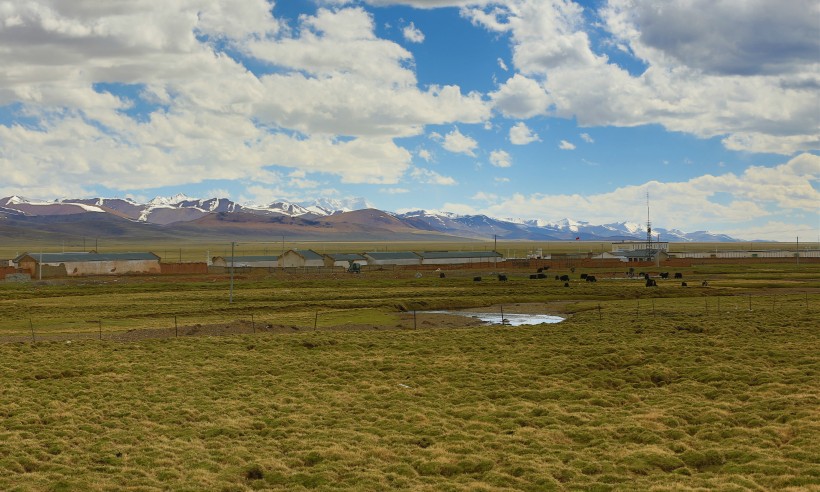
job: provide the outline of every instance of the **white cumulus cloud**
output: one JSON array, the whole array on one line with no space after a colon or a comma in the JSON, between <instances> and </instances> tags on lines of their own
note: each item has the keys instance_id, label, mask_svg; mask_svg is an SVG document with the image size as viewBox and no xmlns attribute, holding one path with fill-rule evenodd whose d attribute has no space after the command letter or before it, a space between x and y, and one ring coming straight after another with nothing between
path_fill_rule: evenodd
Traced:
<instances>
[{"instance_id":1,"label":"white cumulus cloud","mask_svg":"<svg viewBox=\"0 0 820 492\"><path fill-rule=\"evenodd\" d=\"M505 116L515 118L528 118L546 113L551 101L549 95L539 83L532 79L516 73L500 87L498 91L489 94L494 103L495 108Z\"/></svg>"},{"instance_id":2,"label":"white cumulus cloud","mask_svg":"<svg viewBox=\"0 0 820 492\"><path fill-rule=\"evenodd\" d=\"M428 169L415 167L410 170L410 176L420 183L451 186L457 184L457 181L453 178L448 176L444 176L434 171Z\"/></svg>"},{"instance_id":3,"label":"white cumulus cloud","mask_svg":"<svg viewBox=\"0 0 820 492\"><path fill-rule=\"evenodd\" d=\"M739 238L756 239L792 240L795 230L816 232L820 192L812 185L820 176L820 156L804 153L772 168L763 166L750 166L742 174L701 175L685 181L671 182L651 181L635 185L621 187L609 192L581 196L576 194L569 195L537 193L528 195L517 193L479 211L492 216L534 218L553 221L566 217L580 217L589 222L603 224L626 220L640 223L646 216L645 193L649 193L652 198L652 220L655 225L669 229L696 230L709 223L715 230L734 232ZM767 235L752 232L744 233L736 224L754 224L762 218L772 223L784 223L783 218L796 214L806 214L806 224L792 224L787 227L769 228Z\"/></svg>"},{"instance_id":4,"label":"white cumulus cloud","mask_svg":"<svg viewBox=\"0 0 820 492\"><path fill-rule=\"evenodd\" d=\"M415 43L421 43L424 41L425 37L422 31L415 27L414 23L412 22L403 28L402 32L404 37L408 42Z\"/></svg>"},{"instance_id":5,"label":"white cumulus cloud","mask_svg":"<svg viewBox=\"0 0 820 492\"><path fill-rule=\"evenodd\" d=\"M533 142L540 141L539 136L535 133L523 122L518 122L509 129L509 136L510 142L515 145L525 145Z\"/></svg>"},{"instance_id":6,"label":"white cumulus cloud","mask_svg":"<svg viewBox=\"0 0 820 492\"><path fill-rule=\"evenodd\" d=\"M464 94L458 86L419 85L412 67L413 55L395 42L378 38L372 16L361 7L319 8L314 15L302 15L291 29L272 16L272 1L195 0L158 4L144 0L108 3L35 0L0 3L0 48L0 105L18 105L19 113L35 124L0 126L0 191L38 196L84 196L97 184L111 189L132 190L219 180L252 180L268 185L283 183L273 166L336 175L348 183L396 183L408 172L412 154L395 139L423 134L426 124L483 123L491 116L490 104L478 93ZM292 178L292 187L315 187L318 182L305 176ZM247 69L248 59L269 68L256 75ZM20 169L36 169L40 178L33 180Z\"/></svg>"},{"instance_id":7,"label":"white cumulus cloud","mask_svg":"<svg viewBox=\"0 0 820 492\"><path fill-rule=\"evenodd\" d=\"M512 166L512 159L509 153L503 150L495 150L490 153L489 158L490 162L493 166L503 168L507 168Z\"/></svg>"},{"instance_id":8,"label":"white cumulus cloud","mask_svg":"<svg viewBox=\"0 0 820 492\"><path fill-rule=\"evenodd\" d=\"M734 2L706 0L679 2L659 2L652 0L611 0L594 13L601 21L586 21L581 5L567 0L509 0L490 5L464 8L463 13L476 24L511 37L516 81L509 80L492 98L503 115L525 118L540 114L548 108L551 116L574 118L583 126L629 126L659 124L672 131L689 133L703 138L722 137L727 149L788 154L820 148L820 113L816 109L816 95L820 85L820 23L816 22L820 8L813 0L796 0L784 5L765 0L751 0L739 8ZM633 74L595 47L588 33L601 30L636 63L646 67Z\"/></svg>"},{"instance_id":9,"label":"white cumulus cloud","mask_svg":"<svg viewBox=\"0 0 820 492\"><path fill-rule=\"evenodd\" d=\"M465 154L472 157L476 156L474 151L478 148L478 143L475 139L460 132L458 128L454 128L452 131L445 135L442 144L443 148L451 152Z\"/></svg>"}]
</instances>

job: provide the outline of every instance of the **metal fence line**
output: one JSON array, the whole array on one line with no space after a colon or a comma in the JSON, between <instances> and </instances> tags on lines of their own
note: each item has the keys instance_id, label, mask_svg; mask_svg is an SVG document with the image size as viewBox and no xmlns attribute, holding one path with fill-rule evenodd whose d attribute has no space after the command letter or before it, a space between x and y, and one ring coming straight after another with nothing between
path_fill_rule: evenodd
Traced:
<instances>
[{"instance_id":1,"label":"metal fence line","mask_svg":"<svg viewBox=\"0 0 820 492\"><path fill-rule=\"evenodd\" d=\"M338 320L339 314L356 313L358 309L306 311L282 316L254 312L240 318L194 318L189 325L179 315L169 315L167 325L137 328L118 328L124 324L134 327L136 318L104 318L50 323L31 317L14 321L21 327L13 333L5 335L0 332L0 343L27 343L97 339L115 341L133 341L198 336L215 336L262 333L293 333L305 331L331 331L350 326L368 325L354 320L329 325L320 323L322 317ZM602 306L598 301L578 301L592 306L588 313L593 319L604 323L612 316L656 317L673 315L702 314L707 319L713 316L759 311L764 312L816 312L820 294L802 292L782 295L759 295L743 294L727 296L704 297L704 304L697 307L697 298L684 298L688 302L682 306L680 298L639 298L634 301L627 300L615 301L616 305ZM403 329L417 329L425 313L415 310L395 312L403 323L400 327L392 326L386 328ZM635 302L634 308L629 308L630 302ZM374 328L384 328L380 325L372 324Z\"/></svg>"}]
</instances>

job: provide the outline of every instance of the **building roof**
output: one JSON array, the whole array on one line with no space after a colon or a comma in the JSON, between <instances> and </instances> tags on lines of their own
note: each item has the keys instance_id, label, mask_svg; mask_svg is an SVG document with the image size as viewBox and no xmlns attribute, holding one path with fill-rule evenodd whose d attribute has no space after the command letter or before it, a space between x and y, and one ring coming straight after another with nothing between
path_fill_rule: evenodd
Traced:
<instances>
[{"instance_id":1,"label":"building roof","mask_svg":"<svg viewBox=\"0 0 820 492\"><path fill-rule=\"evenodd\" d=\"M88 262L111 261L145 260L152 261L157 261L161 258L154 253L146 252L106 253L68 252L66 253L25 253L14 259L14 263L18 263L25 257L31 257L35 262L52 263L67 263Z\"/></svg>"},{"instance_id":2,"label":"building roof","mask_svg":"<svg viewBox=\"0 0 820 492\"><path fill-rule=\"evenodd\" d=\"M302 257L303 259L308 260L323 260L323 256L316 252L308 249L309 250L290 250L284 254L293 253L298 255Z\"/></svg>"},{"instance_id":3,"label":"building roof","mask_svg":"<svg viewBox=\"0 0 820 492\"><path fill-rule=\"evenodd\" d=\"M415 253L411 252L369 252L364 254L375 260L393 260L408 259L417 260L421 257Z\"/></svg>"},{"instance_id":4,"label":"building roof","mask_svg":"<svg viewBox=\"0 0 820 492\"><path fill-rule=\"evenodd\" d=\"M325 255L330 258L334 261L351 261L362 260L366 259L360 254L352 253L333 253Z\"/></svg>"},{"instance_id":5,"label":"building roof","mask_svg":"<svg viewBox=\"0 0 820 492\"><path fill-rule=\"evenodd\" d=\"M418 253L418 255L425 259L444 259L467 258L495 258L503 256L495 251L429 251Z\"/></svg>"}]
</instances>

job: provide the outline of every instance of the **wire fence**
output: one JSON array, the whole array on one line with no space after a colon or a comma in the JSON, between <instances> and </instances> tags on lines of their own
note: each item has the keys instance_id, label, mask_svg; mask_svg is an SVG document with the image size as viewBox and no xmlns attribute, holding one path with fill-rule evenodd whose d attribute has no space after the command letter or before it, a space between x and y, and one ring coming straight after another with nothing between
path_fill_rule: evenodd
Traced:
<instances>
[{"instance_id":1,"label":"wire fence","mask_svg":"<svg viewBox=\"0 0 820 492\"><path fill-rule=\"evenodd\" d=\"M189 317L175 316L144 318L107 318L76 320L57 320L34 317L0 321L0 343L15 343L84 340L94 339L126 342L196 336L216 336L263 333L297 333L307 331L401 329L416 329L465 326L486 324L477 318L469 322L446 322L448 316L457 315L458 311L451 312L415 310L388 312L374 308L300 311L286 313L266 311L244 313L239 316L223 316ZM747 321L765 313L778 315L784 324L795 317L820 328L813 316L820 308L820 294L811 291L785 294L742 294L725 296L640 298L614 301L575 301L574 314L564 315L559 312L549 312L550 302L539 304L541 311L520 313L520 305L502 304L477 310L490 318L489 324L507 325L510 318L531 315L534 324L544 315L571 316L591 322L609 323L615 320L691 316L707 321L713 316L723 319L734 315L738 321Z\"/></svg>"}]
</instances>

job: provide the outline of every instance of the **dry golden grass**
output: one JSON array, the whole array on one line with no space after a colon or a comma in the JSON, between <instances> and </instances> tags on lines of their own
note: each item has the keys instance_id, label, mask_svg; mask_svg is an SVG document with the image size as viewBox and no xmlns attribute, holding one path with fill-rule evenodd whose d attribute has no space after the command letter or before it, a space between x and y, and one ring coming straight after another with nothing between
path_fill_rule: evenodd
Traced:
<instances>
[{"instance_id":1,"label":"dry golden grass","mask_svg":"<svg viewBox=\"0 0 820 492\"><path fill-rule=\"evenodd\" d=\"M554 281L529 281L523 274L475 286L469 277L440 279L390 272L368 278L240 278L235 306L226 305L224 283L131 279L127 282L16 286L0 288L0 317L70 320L73 307L82 321L104 314L108 321L175 315L189 319L231 319L252 311L264 316L307 316L326 301L328 324L359 313L381 330L262 333L220 337L192 337L125 343L95 340L0 344L0 490L385 490L817 490L820 486L820 334L817 266L796 272L777 266L744 271L734 266L723 272L687 273L692 280L709 275L710 288L684 288L670 281L653 290L630 280L601 280L594 286L574 280L569 289ZM409 316L397 309L474 307L499 301L552 303L569 317L563 323L514 328L494 326L443 329L422 322L417 330L394 328L396 319ZM765 286L750 284L744 277L767 276Z\"/></svg>"}]
</instances>

